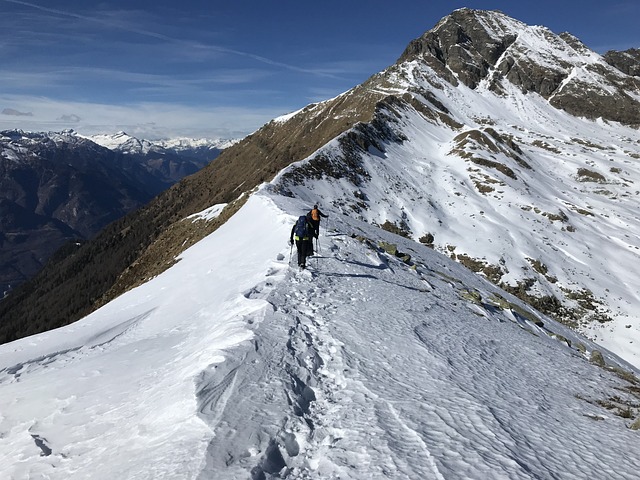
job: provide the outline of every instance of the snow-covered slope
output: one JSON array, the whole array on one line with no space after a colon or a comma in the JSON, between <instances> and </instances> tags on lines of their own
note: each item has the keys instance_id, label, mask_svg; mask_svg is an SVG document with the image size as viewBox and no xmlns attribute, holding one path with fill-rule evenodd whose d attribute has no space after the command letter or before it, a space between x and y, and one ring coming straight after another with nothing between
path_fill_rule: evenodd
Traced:
<instances>
[{"instance_id":1,"label":"snow-covered slope","mask_svg":"<svg viewBox=\"0 0 640 480\"><path fill-rule=\"evenodd\" d=\"M331 183L322 200L347 214L400 231L458 260L557 319L580 330L640 366L636 345L640 334L638 298L639 223L635 211L640 153L640 79L633 75L636 56L602 57L568 34L557 35L544 27L527 25L498 12L459 9L449 15L421 37L411 42L396 64L336 98L309 106L274 120L228 150L224 156L181 186L192 202L176 202L171 198L151 203L172 218L184 218L213 204L230 203L291 163L313 156L281 180L281 191L315 201L317 186ZM119 256L133 279L123 290L151 274L127 267L148 246L134 244ZM132 230L146 224L153 232L163 232L162 215L150 216L141 223L132 222ZM30 313L35 300L26 297L13 321L17 324ZM117 141L142 150L156 147L123 134ZM149 166L172 172L176 169L153 154ZM112 238L96 248L107 255L120 238ZM96 296L108 294L115 278L109 277L96 284L105 286ZM58 325L76 312L63 312Z\"/></svg>"},{"instance_id":2,"label":"snow-covered slope","mask_svg":"<svg viewBox=\"0 0 640 480\"><path fill-rule=\"evenodd\" d=\"M272 186L265 186L220 229L185 252L175 266L73 325L0 346L0 460L5 478L100 479L214 478L219 479L273 478L344 479L406 478L443 479L476 478L635 478L640 462L633 453L640 445L639 433L628 428L637 415L634 382L629 365L604 350L605 368L588 361L598 346L531 309L450 259L428 248L325 208L329 216L309 272L290 268L287 241L294 218L308 207L306 202L276 195ZM379 240L391 243L412 256L409 264L379 247Z\"/></svg>"},{"instance_id":3,"label":"snow-covered slope","mask_svg":"<svg viewBox=\"0 0 640 480\"><path fill-rule=\"evenodd\" d=\"M494 65L472 79L455 70L454 45L446 53L429 51L447 42L441 26L451 22L449 17L421 39L427 46L410 46L398 63L341 97L346 104L363 95L363 89L382 98L374 121L356 126L280 177L279 190L313 204L318 198L345 213L373 224L390 226L451 256L579 330L640 366L640 281L635 273L640 267L640 223L637 213L640 177L640 131L637 126L570 114L553 103L570 88L583 88L621 103L630 96L640 97L632 79L609 65L577 41L558 37L542 27L530 27L495 12L475 12L486 29L486 41L501 45L504 52L494 51ZM515 80L522 75L524 61L544 78L564 78L545 98L542 83L537 93ZM477 38L458 45L470 57L484 55ZM627 80L631 85L627 91L620 88ZM634 114L640 124L640 108ZM447 64L438 64L448 54Z\"/></svg>"}]
</instances>

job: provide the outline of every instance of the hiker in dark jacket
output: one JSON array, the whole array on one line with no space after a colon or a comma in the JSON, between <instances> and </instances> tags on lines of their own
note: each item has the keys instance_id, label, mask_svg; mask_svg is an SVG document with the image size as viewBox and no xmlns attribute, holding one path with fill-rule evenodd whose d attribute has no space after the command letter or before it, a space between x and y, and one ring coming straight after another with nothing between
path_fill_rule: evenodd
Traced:
<instances>
[{"instance_id":1,"label":"hiker in dark jacket","mask_svg":"<svg viewBox=\"0 0 640 480\"><path fill-rule=\"evenodd\" d=\"M303 269L306 268L306 259L309 255L313 254L312 243L311 243L314 236L314 230L313 226L309 220L310 215L301 215L292 228L290 236L290 245L295 241L298 258L298 266Z\"/></svg>"},{"instance_id":2,"label":"hiker in dark jacket","mask_svg":"<svg viewBox=\"0 0 640 480\"><path fill-rule=\"evenodd\" d=\"M307 222L311 225L312 231L307 241L307 256L311 256L315 254L314 250L313 239L317 238L318 234L313 221L312 218L311 212L308 212L306 216Z\"/></svg>"}]
</instances>

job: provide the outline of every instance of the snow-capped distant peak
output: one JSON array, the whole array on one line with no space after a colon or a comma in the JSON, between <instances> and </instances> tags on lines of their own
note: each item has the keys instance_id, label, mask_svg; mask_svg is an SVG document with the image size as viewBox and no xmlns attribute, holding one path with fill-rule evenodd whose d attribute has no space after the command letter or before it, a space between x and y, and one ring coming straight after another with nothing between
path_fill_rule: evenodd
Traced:
<instances>
[{"instance_id":1,"label":"snow-capped distant peak","mask_svg":"<svg viewBox=\"0 0 640 480\"><path fill-rule=\"evenodd\" d=\"M186 149L203 148L209 148L224 149L240 141L236 139L218 139L200 138L178 137L173 139L158 140L154 143L164 148L179 151Z\"/></svg>"},{"instance_id":2,"label":"snow-capped distant peak","mask_svg":"<svg viewBox=\"0 0 640 480\"><path fill-rule=\"evenodd\" d=\"M87 137L96 143L107 148L112 149L116 149L120 147L120 146L133 138L123 131L120 131L114 134L102 134L94 135Z\"/></svg>"},{"instance_id":3,"label":"snow-capped distant peak","mask_svg":"<svg viewBox=\"0 0 640 480\"><path fill-rule=\"evenodd\" d=\"M217 139L212 139L202 138L198 139L183 137L179 137L172 139L151 140L139 139L130 135L123 131L112 134L93 135L87 138L104 147L126 153L141 153L145 154L151 151L162 151L167 150L177 152L196 149L222 150L236 143L239 140Z\"/></svg>"},{"instance_id":4,"label":"snow-capped distant peak","mask_svg":"<svg viewBox=\"0 0 640 480\"><path fill-rule=\"evenodd\" d=\"M152 142L131 136L123 131L121 131L114 134L107 134L90 136L89 138L96 143L107 148L125 153L140 153L145 154L152 150L160 148Z\"/></svg>"}]
</instances>

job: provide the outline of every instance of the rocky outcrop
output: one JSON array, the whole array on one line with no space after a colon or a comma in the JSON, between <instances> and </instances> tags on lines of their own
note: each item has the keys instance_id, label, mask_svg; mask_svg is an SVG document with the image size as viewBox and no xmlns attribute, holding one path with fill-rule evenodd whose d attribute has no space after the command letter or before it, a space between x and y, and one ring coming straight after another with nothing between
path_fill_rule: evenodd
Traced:
<instances>
[{"instance_id":1,"label":"rocky outcrop","mask_svg":"<svg viewBox=\"0 0 640 480\"><path fill-rule=\"evenodd\" d=\"M487 30L481 20L481 15L488 13L467 9L459 9L443 19L436 27L410 43L400 58L397 63L401 63L418 59L426 62L444 78L451 83L456 84L458 80L471 88L475 88L487 75L507 49L517 38L516 33L510 33L501 38L493 37Z\"/></svg>"},{"instance_id":2,"label":"rocky outcrop","mask_svg":"<svg viewBox=\"0 0 640 480\"><path fill-rule=\"evenodd\" d=\"M488 88L499 94L504 93L503 81L507 81L526 92L537 93L549 100L552 105L573 115L594 119L599 118L631 125L640 125L640 83L638 79L640 51L609 52L604 59L589 49L575 37L567 33L557 35L545 28L528 26L496 11L482 11L463 8L443 19L436 27L410 43L397 63L417 60L425 62L444 79L455 86L460 82L475 90L484 80Z\"/></svg>"},{"instance_id":3,"label":"rocky outcrop","mask_svg":"<svg viewBox=\"0 0 640 480\"><path fill-rule=\"evenodd\" d=\"M608 63L627 75L636 77L640 77L640 49L638 48L622 51L608 51L603 57Z\"/></svg>"}]
</instances>

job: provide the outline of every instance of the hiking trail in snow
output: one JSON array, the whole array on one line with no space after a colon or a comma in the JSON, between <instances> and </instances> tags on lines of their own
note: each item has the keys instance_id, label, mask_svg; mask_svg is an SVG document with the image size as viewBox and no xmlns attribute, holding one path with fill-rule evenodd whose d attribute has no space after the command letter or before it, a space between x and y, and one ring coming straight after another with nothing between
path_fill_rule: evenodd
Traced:
<instances>
[{"instance_id":1,"label":"hiking trail in snow","mask_svg":"<svg viewBox=\"0 0 640 480\"><path fill-rule=\"evenodd\" d=\"M411 266L380 250L368 239L333 230L321 239L321 252L308 260L307 271L288 266L284 252L267 274L279 280L253 288L248 296L267 300L272 305L255 325L253 342L235 350L200 388L229 391L222 428L215 419L223 414L201 415L206 422L216 424L202 479L218 474L226 478L241 478L251 471L251 478L427 478L554 478L554 472L564 472L560 478L585 478L582 471L567 471L567 464L582 465L597 472L603 463L612 464L611 449L588 449L595 425L593 406L575 397L585 387L578 374L571 383L548 378L545 372L553 368L591 369L585 358L518 313L486 303L469 302L460 295L469 288L469 271L433 260L438 255L428 251L431 268L419 260ZM475 278L473 284L484 299L498 289ZM545 393L549 388L567 394L553 399ZM629 468L633 468L634 459L624 456ZM557 350L565 363L557 366ZM586 388L598 389L594 382Z\"/></svg>"}]
</instances>

